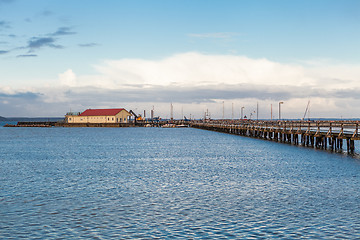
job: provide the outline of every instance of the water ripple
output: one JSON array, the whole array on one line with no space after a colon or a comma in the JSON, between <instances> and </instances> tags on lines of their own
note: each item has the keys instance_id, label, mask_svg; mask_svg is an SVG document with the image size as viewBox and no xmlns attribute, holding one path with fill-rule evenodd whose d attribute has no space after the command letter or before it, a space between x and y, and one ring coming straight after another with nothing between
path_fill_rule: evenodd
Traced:
<instances>
[{"instance_id":1,"label":"water ripple","mask_svg":"<svg viewBox=\"0 0 360 240\"><path fill-rule=\"evenodd\" d=\"M253 139L193 129L143 129L139 128L117 129L87 128L11 129L1 128L0 151L0 235L0 239L71 239L75 238L106 239L265 239L273 238L288 239L300 238L311 239L327 239L332 238L351 239L360 238L360 162L349 157Z\"/></svg>"}]
</instances>

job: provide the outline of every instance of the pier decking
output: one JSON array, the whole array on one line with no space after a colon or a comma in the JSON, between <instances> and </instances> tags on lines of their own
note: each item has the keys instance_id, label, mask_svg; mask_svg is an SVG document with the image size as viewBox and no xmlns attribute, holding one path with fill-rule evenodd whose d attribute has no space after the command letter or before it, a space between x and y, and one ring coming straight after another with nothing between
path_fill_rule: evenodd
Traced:
<instances>
[{"instance_id":1,"label":"pier decking","mask_svg":"<svg viewBox=\"0 0 360 240\"><path fill-rule=\"evenodd\" d=\"M232 121L214 120L207 122L192 122L190 126L196 128L228 133L257 138L292 144L321 149L329 149L333 151L343 151L343 144L345 140L348 153L353 153L355 149L354 140L360 140L359 129L359 121L260 121L244 120Z\"/></svg>"}]
</instances>

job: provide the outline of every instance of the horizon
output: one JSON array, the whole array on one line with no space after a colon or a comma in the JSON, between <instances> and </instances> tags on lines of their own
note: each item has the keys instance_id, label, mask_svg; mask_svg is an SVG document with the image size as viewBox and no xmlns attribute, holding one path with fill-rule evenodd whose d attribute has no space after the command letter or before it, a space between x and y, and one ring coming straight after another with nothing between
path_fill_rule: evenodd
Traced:
<instances>
[{"instance_id":1,"label":"horizon","mask_svg":"<svg viewBox=\"0 0 360 240\"><path fill-rule=\"evenodd\" d=\"M320 121L324 120L327 121L331 120L352 121L359 121L360 117L355 117L353 118L308 118L304 119L300 118L282 118L281 121ZM42 116L34 117L26 117L22 116L18 117L8 117L0 116L0 118L5 118L6 120L4 121L15 119L65 119L65 115L64 117L55 116L51 117ZM235 119L228 118L224 119L218 118L210 118L210 120L219 120L236 121L240 120L249 121L247 120L256 121L278 121L280 120L276 118L274 119L268 119L264 118L254 119L245 118L247 119L233 118ZM170 118L161 118L161 116L160 115L161 120L170 120ZM203 120L203 118L196 118L194 119L190 119L193 120ZM175 118L172 120L181 120L184 118ZM148 117L145 119L149 120L152 118Z\"/></svg>"},{"instance_id":2,"label":"horizon","mask_svg":"<svg viewBox=\"0 0 360 240\"><path fill-rule=\"evenodd\" d=\"M89 108L127 108L141 114L154 109L155 115L170 118L170 104L174 105L174 117L179 118L192 115L199 119L209 110L213 119L239 117L242 106L245 115L254 114L259 103L259 118L268 119L277 117L279 102L285 102L281 106L282 118L301 119L310 100L310 118L356 118L360 117L360 14L360 1L352 0L315 1L305 0L286 1L246 0L183 1L110 0L105 3L98 0L81 1L55 0L50 2L38 0L0 0L0 112L0 116L27 117L43 116L57 117L69 111L83 111Z\"/></svg>"}]
</instances>

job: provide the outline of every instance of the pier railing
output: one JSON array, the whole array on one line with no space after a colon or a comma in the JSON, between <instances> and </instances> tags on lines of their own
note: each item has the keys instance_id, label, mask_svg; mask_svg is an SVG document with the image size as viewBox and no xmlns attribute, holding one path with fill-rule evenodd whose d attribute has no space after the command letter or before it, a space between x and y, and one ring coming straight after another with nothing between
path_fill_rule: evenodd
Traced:
<instances>
[{"instance_id":1,"label":"pier railing","mask_svg":"<svg viewBox=\"0 0 360 240\"><path fill-rule=\"evenodd\" d=\"M355 148L354 140L360 140L359 129L359 121L267 121L239 120L235 121L231 120L212 120L207 122L195 121L191 122L192 127L228 133L245 136L254 137L283 142L325 149L329 147L332 150L342 150L343 146L343 140L346 141L348 152L353 152Z\"/></svg>"}]
</instances>

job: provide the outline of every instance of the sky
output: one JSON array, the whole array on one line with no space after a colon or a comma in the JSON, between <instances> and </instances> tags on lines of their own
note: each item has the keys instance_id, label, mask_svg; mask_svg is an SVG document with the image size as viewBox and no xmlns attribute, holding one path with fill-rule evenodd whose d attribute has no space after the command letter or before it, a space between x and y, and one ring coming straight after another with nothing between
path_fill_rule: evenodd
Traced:
<instances>
[{"instance_id":1,"label":"sky","mask_svg":"<svg viewBox=\"0 0 360 240\"><path fill-rule=\"evenodd\" d=\"M240 118L241 107L248 118L277 119L281 101L281 118L303 118L309 100L311 105L305 118L360 118L360 0L218 0L75 0L0 0L0 117L62 117L69 111L80 112L90 108L125 108L140 113L154 111L156 116L169 118L172 103L175 118L189 117L202 118L207 110L213 118Z\"/></svg>"}]
</instances>

